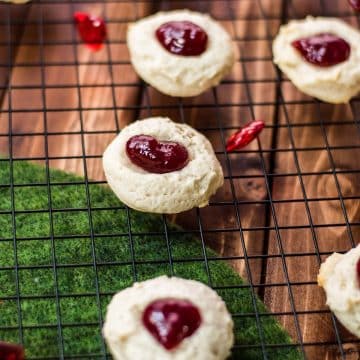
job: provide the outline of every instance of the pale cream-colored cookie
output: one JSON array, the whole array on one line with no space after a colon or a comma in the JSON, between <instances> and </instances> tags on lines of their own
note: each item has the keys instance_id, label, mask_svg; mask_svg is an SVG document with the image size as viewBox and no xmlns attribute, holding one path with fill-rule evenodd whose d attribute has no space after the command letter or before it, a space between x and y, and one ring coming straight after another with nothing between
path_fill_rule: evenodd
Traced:
<instances>
[{"instance_id":1,"label":"pale cream-colored cookie","mask_svg":"<svg viewBox=\"0 0 360 360\"><path fill-rule=\"evenodd\" d=\"M321 265L318 277L318 282L319 286L323 287L326 293L327 304L342 324L353 334L360 337L360 285L357 273L357 263L360 258L360 244L357 247L352 249L345 254L334 253Z\"/></svg>"},{"instance_id":2,"label":"pale cream-colored cookie","mask_svg":"<svg viewBox=\"0 0 360 360\"><path fill-rule=\"evenodd\" d=\"M274 61L279 67L300 90L307 94L329 103L346 103L360 91L360 32L343 21L335 18L316 17L316 18L310 16L303 20L294 20L285 25L281 26L280 30L273 43L273 51ZM351 49L350 57L345 61L336 65L327 67L322 67L311 64L303 59L300 53L290 44L295 40L322 33L330 33L344 39L350 45Z\"/></svg>"},{"instance_id":3,"label":"pale cream-colored cookie","mask_svg":"<svg viewBox=\"0 0 360 360\"><path fill-rule=\"evenodd\" d=\"M130 207L144 212L163 213L178 213L196 207L202 207L207 205L210 198L223 183L223 174L221 166L217 159L210 143L204 136L188 125L175 123L168 118L156 117L137 121L124 128L105 150L103 157L103 166L108 183L118 198ZM189 161L182 169L162 174L151 173L136 165L131 161L126 152L126 143L134 135L149 135L160 141L171 141L184 145L188 152Z\"/></svg>"},{"instance_id":4,"label":"pale cream-colored cookie","mask_svg":"<svg viewBox=\"0 0 360 360\"><path fill-rule=\"evenodd\" d=\"M131 287L117 293L112 299L108 307L103 332L106 341L115 360L131 360L135 359L150 360L222 360L228 358L234 340L233 329L233 322L224 302L213 290L200 282L172 277L161 276L157 278L135 284ZM189 301L198 309L201 317L201 323L192 335L184 338L175 348L168 350L144 327L142 320L144 311L148 305L159 299L175 299Z\"/></svg>"},{"instance_id":5,"label":"pale cream-colored cookie","mask_svg":"<svg viewBox=\"0 0 360 360\"><path fill-rule=\"evenodd\" d=\"M174 10L176 11L163 12L144 18L129 26L127 37L127 42L130 53L131 61L137 73L148 83L161 92L173 96L188 97L197 95L218 84L221 80L231 69L235 61L233 48L231 39L229 35L220 24L207 15L187 10ZM166 50L157 39L155 33L159 26L170 21L189 21L199 26L206 31L208 38L207 48L200 56L185 56L175 55Z\"/></svg>"}]
</instances>

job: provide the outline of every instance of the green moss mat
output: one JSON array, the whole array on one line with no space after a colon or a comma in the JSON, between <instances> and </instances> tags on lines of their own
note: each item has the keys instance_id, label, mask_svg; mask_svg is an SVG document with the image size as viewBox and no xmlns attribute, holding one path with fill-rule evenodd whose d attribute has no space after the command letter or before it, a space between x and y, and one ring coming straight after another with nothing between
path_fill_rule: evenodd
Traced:
<instances>
[{"instance_id":1,"label":"green moss mat","mask_svg":"<svg viewBox=\"0 0 360 360\"><path fill-rule=\"evenodd\" d=\"M34 185L46 183L46 169L28 163L15 161L13 165L14 184L27 184L14 187L15 218L17 240L15 249L12 242L13 230L11 210L12 206L10 186L0 187L0 340L19 342L18 309L16 293L15 251L19 267L18 276L20 301L24 343L28 357L58 357L58 314L61 313L62 337L65 356L81 354L101 354L102 341L99 323L99 312L104 314L112 293L131 285L134 279L134 268L139 281L165 274L172 274L209 283L201 242L189 235L179 233L179 228L173 225L168 226L170 249L174 261L172 269L169 263L169 255L162 218L122 208L117 198L105 187L94 185L89 186L92 211L91 218L94 235L93 242L90 236L90 225L85 186L82 179L56 170L51 170L50 175L51 186L52 226L48 209L48 187ZM291 339L272 316L261 316L260 320L266 344L289 344L289 347L266 347L268 359L301 359L300 353L291 345ZM262 359L261 348L252 345L261 344L255 316L242 317L237 315L234 319L236 326L236 344L251 346L234 350L234 359ZM230 288L218 290L233 314L255 313L249 288ZM213 286L220 287L244 284L237 274L222 260L213 260L207 263ZM0 185L10 184L10 167L8 161L0 161ZM261 301L256 300L259 312L267 312ZM96 273L92 263L94 252L98 264ZM57 262L56 281L53 266L53 255ZM98 300L96 296L96 278L101 295ZM206 249L208 257L216 257L212 250ZM53 243L50 238L51 230L56 238ZM138 264L132 264L133 253ZM21 213L27 210L37 210L37 212ZM59 296L58 305L56 301L56 288ZM130 242L129 236L130 228L132 237ZM179 259L189 259L185 263ZM66 213L58 209L67 209Z\"/></svg>"}]
</instances>

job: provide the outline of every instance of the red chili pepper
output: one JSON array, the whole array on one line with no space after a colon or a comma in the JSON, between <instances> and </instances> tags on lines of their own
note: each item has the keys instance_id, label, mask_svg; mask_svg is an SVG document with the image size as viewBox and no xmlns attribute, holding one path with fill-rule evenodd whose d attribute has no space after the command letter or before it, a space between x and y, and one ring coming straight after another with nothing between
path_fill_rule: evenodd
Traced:
<instances>
[{"instance_id":1,"label":"red chili pepper","mask_svg":"<svg viewBox=\"0 0 360 360\"><path fill-rule=\"evenodd\" d=\"M0 341L0 360L24 360L24 350L22 346L5 342Z\"/></svg>"},{"instance_id":2,"label":"red chili pepper","mask_svg":"<svg viewBox=\"0 0 360 360\"><path fill-rule=\"evenodd\" d=\"M229 152L239 149L248 145L251 141L255 139L260 132L261 132L265 125L264 121L257 120L249 123L245 126L232 135L230 137L227 141L226 146L226 150Z\"/></svg>"},{"instance_id":3,"label":"red chili pepper","mask_svg":"<svg viewBox=\"0 0 360 360\"><path fill-rule=\"evenodd\" d=\"M78 31L82 40L86 43L88 47L95 51L99 50L102 47L103 43L107 36L107 32L105 23L103 19L99 17L93 16L86 13L78 12L74 12L74 19L77 26Z\"/></svg>"}]
</instances>

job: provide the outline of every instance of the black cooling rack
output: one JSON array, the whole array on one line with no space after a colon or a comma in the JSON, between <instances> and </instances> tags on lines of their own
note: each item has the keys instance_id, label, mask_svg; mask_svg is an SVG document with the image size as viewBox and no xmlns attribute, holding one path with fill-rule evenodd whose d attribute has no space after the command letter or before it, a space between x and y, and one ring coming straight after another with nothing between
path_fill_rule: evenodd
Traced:
<instances>
[{"instance_id":1,"label":"black cooling rack","mask_svg":"<svg viewBox=\"0 0 360 360\"><path fill-rule=\"evenodd\" d=\"M229 261L248 281L252 294L257 293L292 336L294 343L306 357L314 359L326 354L335 359L346 359L350 356L359 357L359 343L341 327L323 304L302 302L301 297L317 291L316 274L320 262L334 251L345 251L356 245L360 229L360 218L357 204L360 199L359 177L360 167L360 98L354 98L348 106L327 105L299 93L271 62L271 43L279 25L293 18L302 18L308 14L340 17L358 27L358 20L346 1L263 0L135 1L115 0L95 1L45 0L19 6L0 4L0 91L2 95L0 145L11 165L20 160L28 160L46 165L46 182L40 186L52 188L50 169L54 166L83 175L86 194L86 211L90 225L91 262L86 264L58 264L54 242L63 238L51 235L51 268L55 281L54 301L58 304L61 297L57 284L57 272L64 267L90 266L95 270L95 287L92 293L96 297L99 314L98 322L72 325L101 327L103 321L100 310L102 296L97 279L97 268L103 264L96 259L95 236L92 224L93 210L90 199L90 189L93 184L105 184L101 169L102 150L123 125L122 119L129 121L152 115L171 115L175 120L187 122L197 116L207 120L191 124L210 138L225 170L225 190L215 197L208 208L194 210L178 218L188 232L197 234L204 249L204 257L197 260L204 262L210 285L211 280L205 244L215 248L222 254L210 261ZM237 51L237 60L234 71L220 86L193 100L162 97L135 77L127 55L124 34L126 25L147 13L184 7L210 13L224 25L232 35ZM73 24L72 13L79 9L103 15L108 25L109 37L103 49L94 55L80 42ZM41 326L24 323L21 300L32 296L22 294L19 284L19 274L25 269L40 270L45 266L19 264L16 251L18 243L27 239L16 236L16 216L19 212L14 205L14 190L18 185L11 183L12 201L10 214L12 218L13 238L3 240L13 243L15 264L16 294L17 326L0 326L1 331L18 331L20 343L25 329L36 329ZM259 139L243 150L230 154L225 153L224 146L227 136L243 124L260 116L266 121L266 127ZM58 336L60 358L107 358L106 350L95 354L65 354L63 338ZM168 219L163 216L165 233L168 244L168 257L162 260L172 268L175 261L186 263L186 259L173 259L167 233ZM138 277L136 266L147 262L138 260L132 251L131 265L135 281ZM63 321L57 304L58 323L47 327L57 329L60 336ZM66 150L55 148L56 141L64 141L64 136L69 138ZM90 96L94 88L104 92L104 100ZM255 306L252 314L260 325L260 317L268 315L258 311ZM64 130L61 125L62 119L71 117L74 121ZM112 13L113 7L120 4L127 10L122 13ZM324 203L330 217L318 218ZM290 240L310 244L304 247L289 245ZM54 207L50 196L47 202L51 219ZM315 190L311 186L313 179L323 180ZM326 166L316 167L316 159L325 159ZM265 360L267 343L259 345ZM120 98L127 93L134 94L123 103ZM307 325L319 321L318 329L312 325L310 335ZM133 234L129 227L128 239L146 234ZM96 120L100 113L108 118L105 122ZM329 333L329 337L320 336L324 328ZM8 271L9 267L0 264L0 271ZM91 81L86 81L83 72L90 74ZM302 262L311 269L296 267ZM223 221L209 221L212 215ZM55 210L65 213L71 210L63 208ZM10 300L8 296L1 296L0 301ZM223 212L228 218L226 223L221 217ZM30 145L33 141L37 144L36 150ZM91 141L100 146L91 148ZM73 186L71 181L62 186ZM29 215L38 211L27 210Z\"/></svg>"}]
</instances>

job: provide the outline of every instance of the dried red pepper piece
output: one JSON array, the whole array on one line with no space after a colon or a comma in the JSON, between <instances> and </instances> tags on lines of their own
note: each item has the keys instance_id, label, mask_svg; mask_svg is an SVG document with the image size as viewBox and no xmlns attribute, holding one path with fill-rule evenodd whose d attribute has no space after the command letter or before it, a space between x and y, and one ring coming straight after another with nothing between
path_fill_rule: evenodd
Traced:
<instances>
[{"instance_id":1,"label":"dried red pepper piece","mask_svg":"<svg viewBox=\"0 0 360 360\"><path fill-rule=\"evenodd\" d=\"M102 46L107 36L107 32L105 23L103 19L86 13L80 12L74 12L74 19L79 33L81 38L86 44L90 48L95 51L99 50Z\"/></svg>"},{"instance_id":2,"label":"dried red pepper piece","mask_svg":"<svg viewBox=\"0 0 360 360\"><path fill-rule=\"evenodd\" d=\"M265 125L264 121L257 120L249 123L245 126L232 135L230 137L227 141L226 145L226 149L228 152L239 149L248 145L251 141L255 139L260 132L261 132Z\"/></svg>"},{"instance_id":3,"label":"dried red pepper piece","mask_svg":"<svg viewBox=\"0 0 360 360\"><path fill-rule=\"evenodd\" d=\"M0 341L0 360L23 360L25 359L24 354L24 350L22 346L5 342Z\"/></svg>"}]
</instances>

